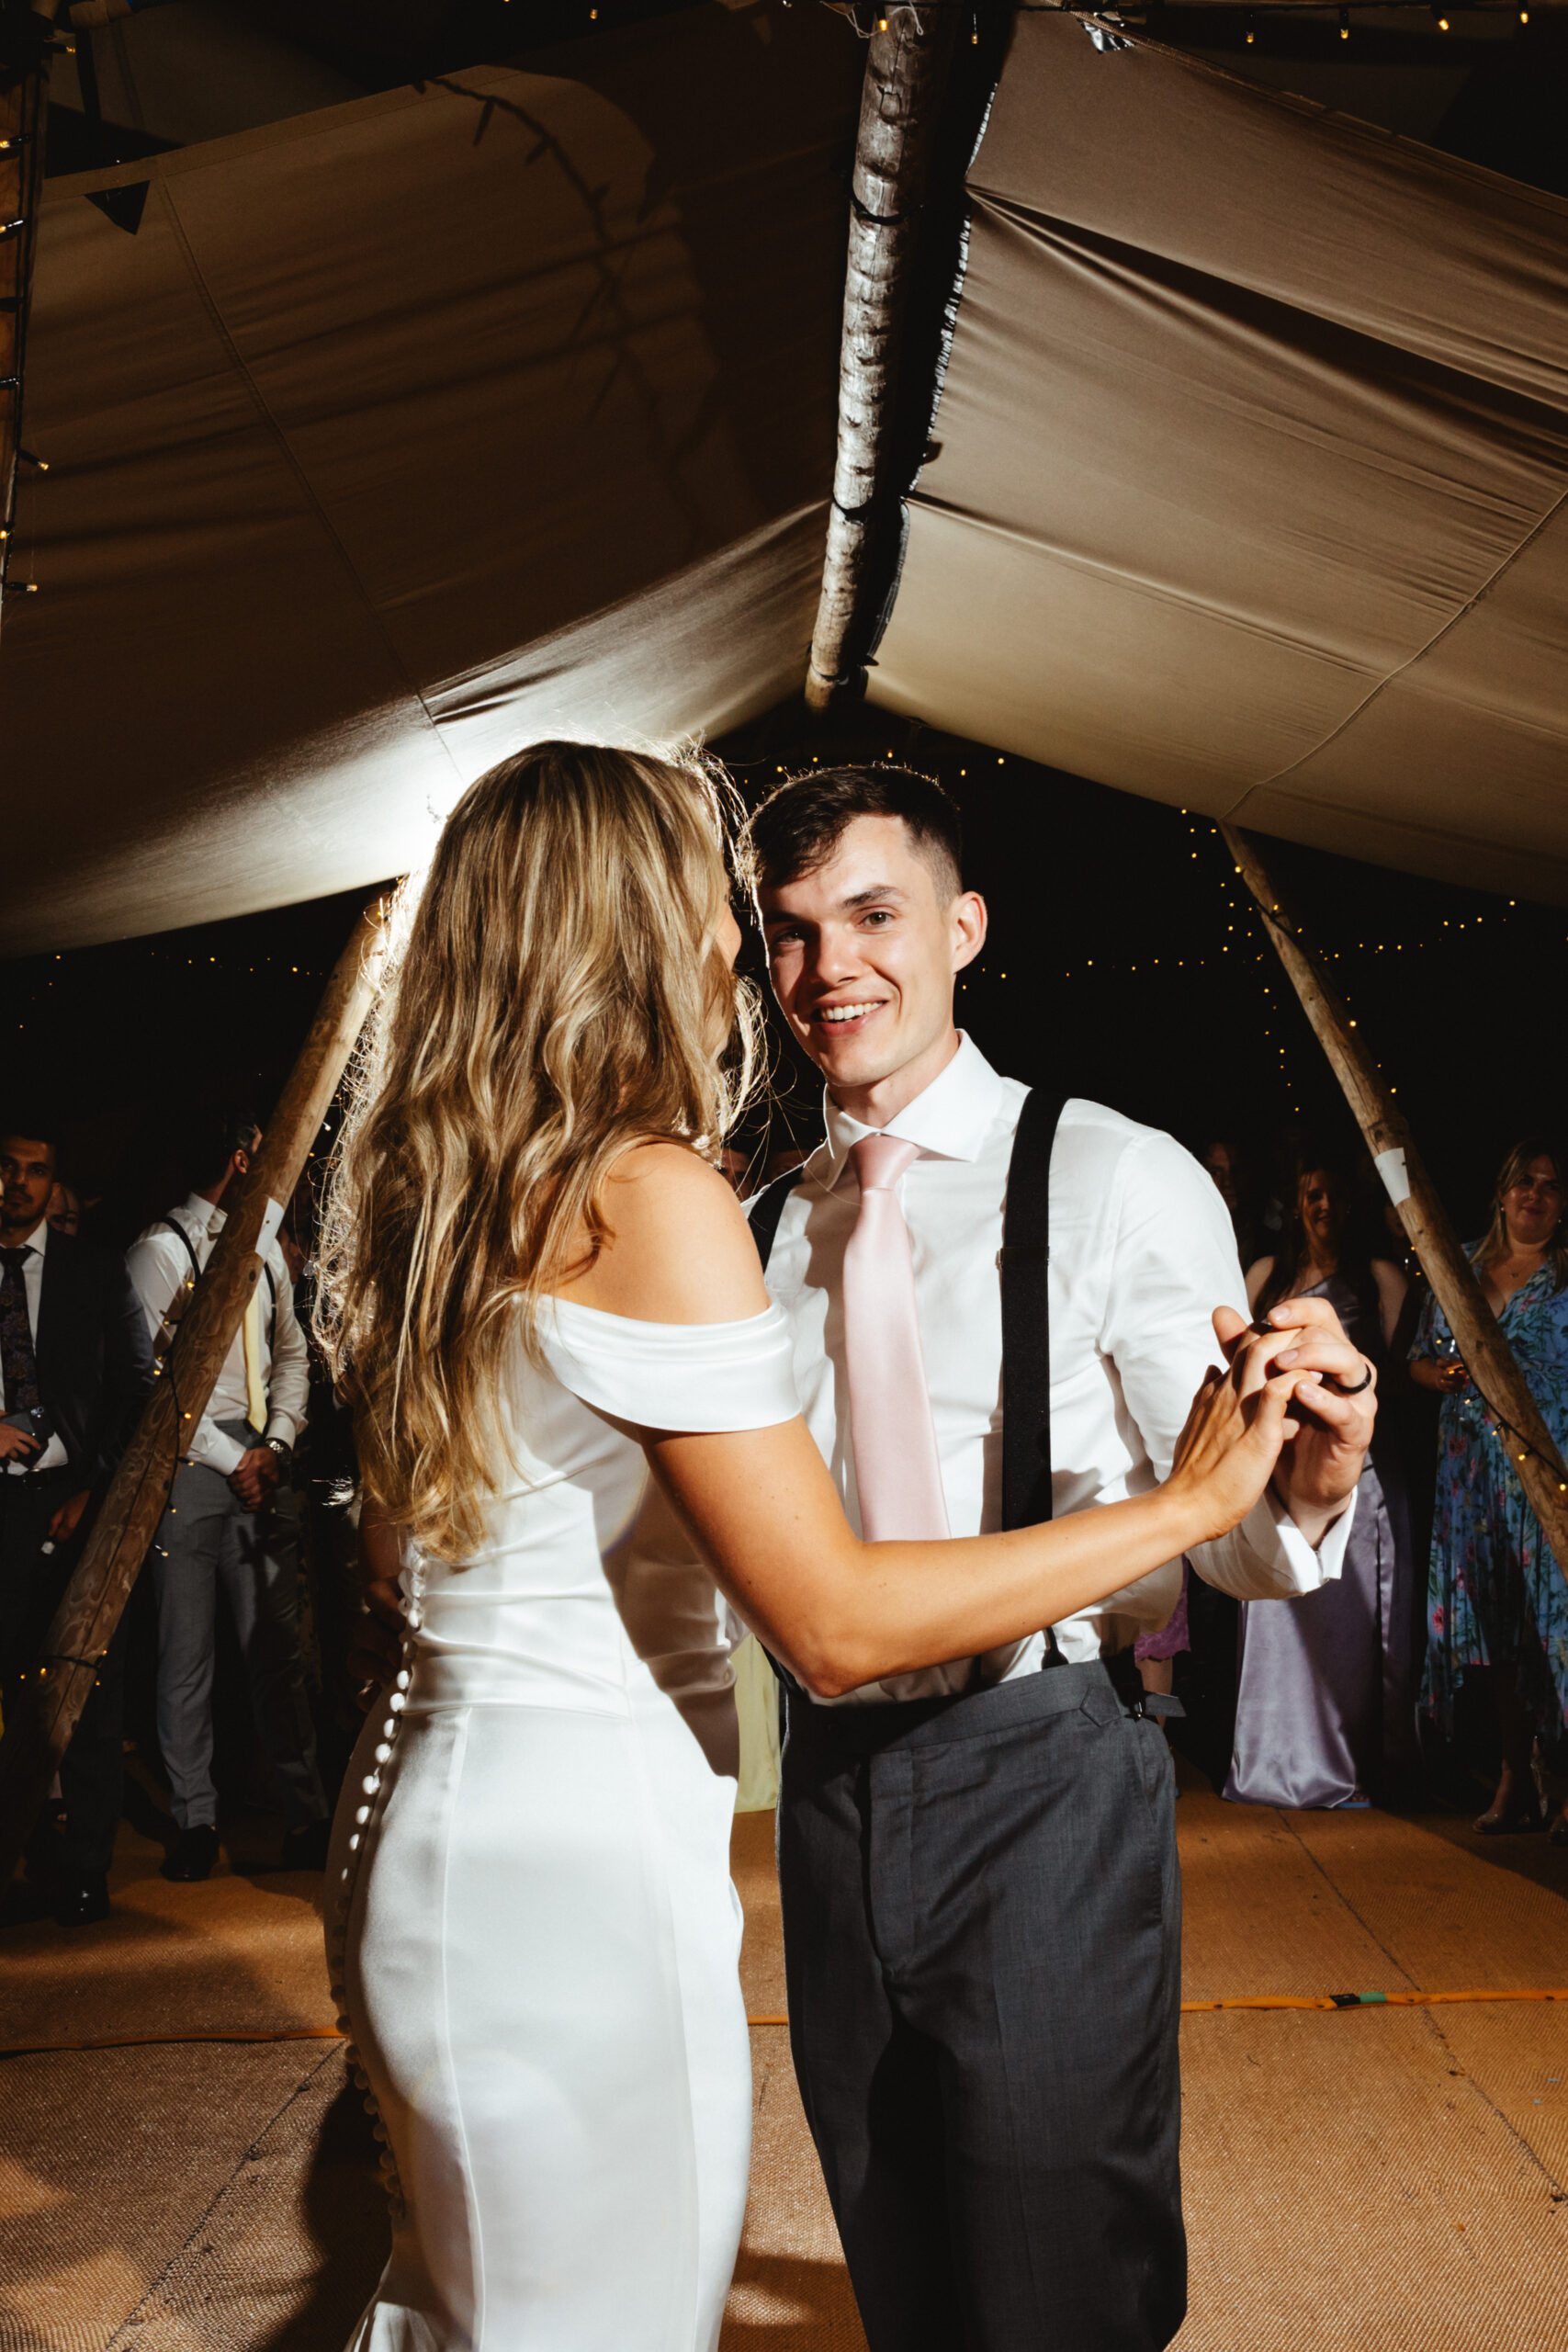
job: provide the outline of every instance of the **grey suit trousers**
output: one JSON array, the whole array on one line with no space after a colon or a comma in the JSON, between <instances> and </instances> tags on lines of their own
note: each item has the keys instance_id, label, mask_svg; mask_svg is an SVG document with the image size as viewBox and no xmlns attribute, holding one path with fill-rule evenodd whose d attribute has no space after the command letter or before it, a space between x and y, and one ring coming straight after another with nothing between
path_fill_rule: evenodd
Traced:
<instances>
[{"instance_id":1,"label":"grey suit trousers","mask_svg":"<svg viewBox=\"0 0 1568 2352\"><path fill-rule=\"evenodd\" d=\"M778 1829L792 2052L872 2352L1157 2352L1185 2316L1186 2263L1179 2178L1179 1894L1170 1758L1158 1725L1129 1715L1101 1665L1060 1666L954 1700L826 1708L789 1692Z\"/></svg>"},{"instance_id":2,"label":"grey suit trousers","mask_svg":"<svg viewBox=\"0 0 1568 2352\"><path fill-rule=\"evenodd\" d=\"M266 1510L247 1510L220 1473L200 1463L182 1464L154 1543L151 1562L158 1609L157 1723L160 1746L170 1781L175 1819L181 1828L217 1823L217 1794L212 1777L212 1703L218 1587L225 1592L247 1672L256 1733L272 1765L288 1826L299 1826L325 1818L329 1811L317 1764L314 1730L301 1671L299 1644L299 1500L292 1489L281 1487ZM252 1446L261 1439L243 1422L224 1422L224 1432Z\"/></svg>"}]
</instances>

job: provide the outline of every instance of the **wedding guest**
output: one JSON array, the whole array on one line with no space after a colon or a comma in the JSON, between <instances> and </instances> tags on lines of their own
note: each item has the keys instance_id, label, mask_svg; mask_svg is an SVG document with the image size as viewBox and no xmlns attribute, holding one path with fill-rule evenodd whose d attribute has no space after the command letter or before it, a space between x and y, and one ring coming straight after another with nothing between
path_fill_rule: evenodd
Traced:
<instances>
[{"instance_id":1,"label":"wedding guest","mask_svg":"<svg viewBox=\"0 0 1568 2352\"><path fill-rule=\"evenodd\" d=\"M1568 1591L1510 1460L1517 1442L1498 1425L1472 1384L1436 1297L1428 1297L1412 1352L1411 1377L1442 1397L1437 1503L1428 1576L1428 1644L1425 1695L1444 1728L1450 1727L1457 1686L1467 1668L1484 1671L1495 1700L1501 1736L1501 1771L1494 1799L1474 1825L1483 1836L1536 1828L1542 1818L1530 1769L1533 1742L1560 1735L1568 1717ZM1565 1167L1555 1148L1529 1138L1510 1150L1496 1179L1489 1229L1469 1251L1482 1286L1556 1443L1568 1446L1568 1233L1565 1229ZM1553 1843L1568 1844L1567 1806L1551 1826Z\"/></svg>"},{"instance_id":2,"label":"wedding guest","mask_svg":"<svg viewBox=\"0 0 1568 2352\"><path fill-rule=\"evenodd\" d=\"M53 1131L47 1115L17 1110L0 1127L0 1708L13 1720L23 1703L22 1679L32 1668L90 1529L91 1521L152 1378L152 1351L120 1259L53 1227L48 1210L57 1188ZM29 1861L61 1925L86 1925L108 1913L107 1876L122 1805L123 1625L107 1652L61 1768L65 1831L57 1849L36 1838Z\"/></svg>"},{"instance_id":3,"label":"wedding guest","mask_svg":"<svg viewBox=\"0 0 1568 2352\"><path fill-rule=\"evenodd\" d=\"M1219 1192L1231 1219L1240 1262L1245 1268L1277 1242L1281 1218L1278 1202L1263 1195L1252 1157L1233 1134L1222 1134L1202 1144L1197 1155Z\"/></svg>"},{"instance_id":4,"label":"wedding guest","mask_svg":"<svg viewBox=\"0 0 1568 2352\"><path fill-rule=\"evenodd\" d=\"M152 1548L151 1564L159 1617L158 1726L180 1837L162 1868L171 1880L208 1878L219 1855L212 1719L217 1589L224 1589L248 1674L256 1730L273 1768L286 1821L281 1865L319 1871L324 1864L330 1814L317 1763L314 1729L302 1677L299 1649L299 1504L292 1484L292 1451L306 1420L310 1363L286 1260L276 1239L263 1252L265 1271L182 1463ZM217 1108L193 1121L186 1151L192 1193L138 1238L127 1260L155 1348L170 1342L184 1299L205 1266L226 1219L221 1203L247 1171L261 1132L249 1114Z\"/></svg>"},{"instance_id":5,"label":"wedding guest","mask_svg":"<svg viewBox=\"0 0 1568 2352\"><path fill-rule=\"evenodd\" d=\"M51 1227L53 1230L73 1236L79 1235L82 1217L82 1204L79 1196L73 1188L57 1179L51 1192L46 1214Z\"/></svg>"},{"instance_id":6,"label":"wedding guest","mask_svg":"<svg viewBox=\"0 0 1568 2352\"><path fill-rule=\"evenodd\" d=\"M1316 1809L1364 1805L1373 1783L1399 1787L1416 1771L1414 1620L1416 1581L1404 1475L1380 1417L1340 1577L1296 1599L1244 1602L1235 1732L1224 1796L1234 1801ZM1333 1306L1354 1344L1381 1374L1404 1304L1405 1278L1391 1262L1359 1252L1347 1232L1350 1189L1338 1170L1319 1163L1300 1170L1293 1212L1278 1253L1259 1259L1249 1271L1247 1292L1256 1313L1264 1313L1286 1298L1320 1297Z\"/></svg>"}]
</instances>

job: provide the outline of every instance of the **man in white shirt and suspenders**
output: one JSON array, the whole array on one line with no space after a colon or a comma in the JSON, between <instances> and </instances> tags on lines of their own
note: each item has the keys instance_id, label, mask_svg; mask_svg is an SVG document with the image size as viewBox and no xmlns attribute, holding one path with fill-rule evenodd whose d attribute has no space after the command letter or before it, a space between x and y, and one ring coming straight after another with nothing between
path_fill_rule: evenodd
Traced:
<instances>
[{"instance_id":1,"label":"man in white shirt and suspenders","mask_svg":"<svg viewBox=\"0 0 1568 2352\"><path fill-rule=\"evenodd\" d=\"M265 1272L178 1471L150 1557L159 1616L158 1731L180 1838L163 1865L165 1876L186 1882L208 1877L219 1850L211 1709L218 1585L224 1589L248 1674L255 1725L282 1796L286 1825L281 1861L286 1868L323 1868L330 1815L317 1765L314 1733L298 1652L299 1512L290 1474L292 1452L306 1418L310 1361L284 1257L275 1239L264 1254ZM226 1219L220 1204L232 1182L244 1176L261 1136L254 1118L218 1109L193 1123L187 1148L195 1188L182 1204L144 1230L128 1253L129 1268L160 1359L165 1357L184 1306Z\"/></svg>"},{"instance_id":2,"label":"man in white shirt and suspenders","mask_svg":"<svg viewBox=\"0 0 1568 2352\"><path fill-rule=\"evenodd\" d=\"M1146 1707L1127 1645L1176 1604L1179 1562L1017 1647L821 1702L790 1688L777 1831L793 2054L872 2352L1141 2352L1168 2344L1186 2311L1179 2170L1179 1892L1168 1749ZM967 1534L1111 1501L1162 1478L1201 1372L1245 1329L1245 1295L1227 1216L1209 1178L1173 1140L1103 1107L1001 1079L953 1024L953 980L985 942L985 905L962 885L957 813L937 785L903 770L816 771L784 785L752 819L747 843L775 995L792 1032L825 1074L827 1140L798 1172L761 1194L750 1210L772 1294L792 1317L801 1407L857 1524L872 1538ZM1271 1490L1239 1528L1194 1559L1199 1574L1239 1597L1292 1596L1338 1574L1373 1415L1370 1372L1322 1301L1277 1309L1281 1355L1323 1375Z\"/></svg>"}]
</instances>

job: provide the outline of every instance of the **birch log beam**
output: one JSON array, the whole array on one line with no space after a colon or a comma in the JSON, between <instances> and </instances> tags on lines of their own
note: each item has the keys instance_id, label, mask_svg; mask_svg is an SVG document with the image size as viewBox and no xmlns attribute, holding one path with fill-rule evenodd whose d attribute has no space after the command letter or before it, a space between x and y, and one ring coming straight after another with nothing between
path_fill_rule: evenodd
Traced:
<instances>
[{"instance_id":1,"label":"birch log beam","mask_svg":"<svg viewBox=\"0 0 1568 2352\"><path fill-rule=\"evenodd\" d=\"M1556 1446L1420 1157L1406 1121L1397 1108L1361 1032L1330 983L1325 966L1275 887L1256 838L1227 825L1220 826L1239 874L1256 899L1278 955L1333 1069L1473 1382L1503 1429L1512 1464L1565 1579L1568 1583L1568 1473Z\"/></svg>"},{"instance_id":2,"label":"birch log beam","mask_svg":"<svg viewBox=\"0 0 1568 2352\"><path fill-rule=\"evenodd\" d=\"M378 901L365 911L333 974L296 1064L266 1127L248 1176L179 1321L173 1344L105 1497L28 1686L27 1702L0 1741L0 1889L8 1883L90 1691L164 1511L181 1457L206 1407L263 1269L261 1251L275 1234L374 1000L384 942L385 903Z\"/></svg>"},{"instance_id":3,"label":"birch log beam","mask_svg":"<svg viewBox=\"0 0 1568 2352\"><path fill-rule=\"evenodd\" d=\"M54 0L0 0L0 600L4 597L15 514L27 327L43 169L49 62Z\"/></svg>"},{"instance_id":4,"label":"birch log beam","mask_svg":"<svg viewBox=\"0 0 1568 2352\"><path fill-rule=\"evenodd\" d=\"M819 714L859 691L875 615L872 564L882 532L896 526L896 503L905 485L895 478L900 349L913 278L924 202L960 13L954 6L919 6L889 0L869 41L855 155L841 345L837 455L823 577L806 684L807 705Z\"/></svg>"}]
</instances>

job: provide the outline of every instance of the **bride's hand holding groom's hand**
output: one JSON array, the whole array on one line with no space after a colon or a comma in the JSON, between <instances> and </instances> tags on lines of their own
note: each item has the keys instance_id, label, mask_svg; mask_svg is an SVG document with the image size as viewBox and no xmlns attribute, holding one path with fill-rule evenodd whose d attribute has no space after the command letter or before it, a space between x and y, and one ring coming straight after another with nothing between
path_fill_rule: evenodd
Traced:
<instances>
[{"instance_id":1,"label":"bride's hand holding groom's hand","mask_svg":"<svg viewBox=\"0 0 1568 2352\"><path fill-rule=\"evenodd\" d=\"M1275 1368L1288 1335L1278 1332L1247 1335L1245 1326L1226 1350L1228 1368L1213 1367L1201 1384L1176 1446L1171 1470L1163 1488L1165 1500L1179 1512L1185 1529L1182 1550L1223 1535L1247 1516L1275 1474L1284 1448L1298 1436L1301 1427L1296 1394L1305 1376L1301 1367ZM1227 1309L1215 1313L1216 1329Z\"/></svg>"},{"instance_id":2,"label":"bride's hand holding groom's hand","mask_svg":"<svg viewBox=\"0 0 1568 2352\"><path fill-rule=\"evenodd\" d=\"M1347 1506L1359 1478L1376 1419L1376 1380L1371 1364L1352 1344L1332 1306L1325 1298L1298 1297L1282 1301L1268 1313L1269 1332L1258 1334L1235 1310L1222 1307L1214 1312L1214 1329L1228 1362L1244 1347L1260 1345L1269 1352L1273 1370L1304 1374L1272 1480L1276 1493L1306 1540L1315 1546Z\"/></svg>"}]
</instances>

